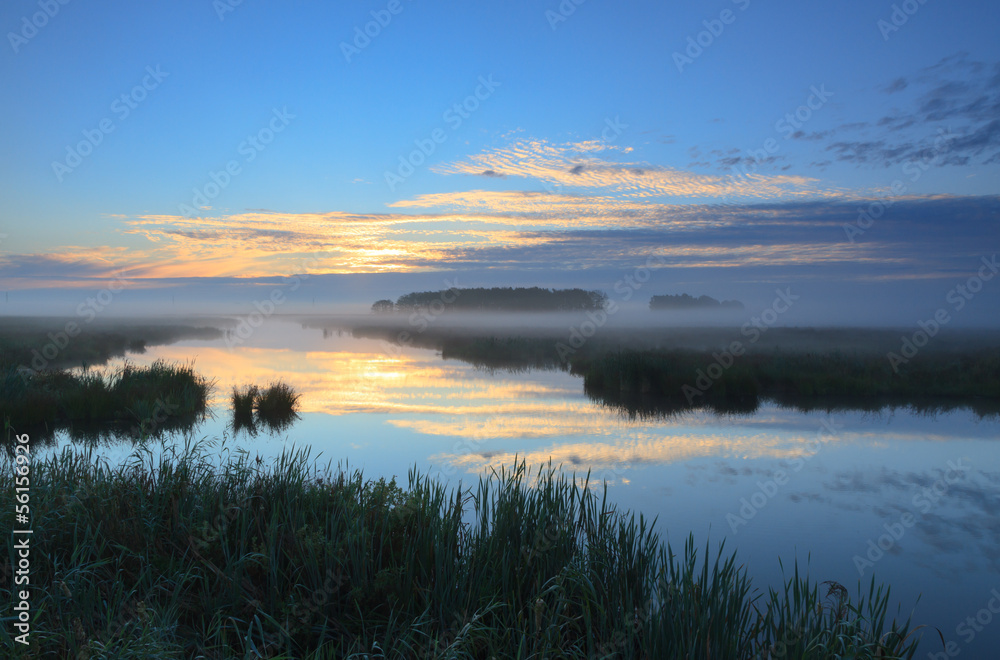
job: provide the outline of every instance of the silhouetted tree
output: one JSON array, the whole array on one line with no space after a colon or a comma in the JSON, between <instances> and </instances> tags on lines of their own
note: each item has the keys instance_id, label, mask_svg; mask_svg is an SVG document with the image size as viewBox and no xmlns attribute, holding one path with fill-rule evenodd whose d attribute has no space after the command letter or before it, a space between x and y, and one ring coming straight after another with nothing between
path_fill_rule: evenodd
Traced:
<instances>
[{"instance_id":1,"label":"silhouetted tree","mask_svg":"<svg viewBox=\"0 0 1000 660\"><path fill-rule=\"evenodd\" d=\"M648 307L652 310L681 310L704 309L744 309L743 303L736 301L720 301L705 295L695 298L687 294L669 295L652 296Z\"/></svg>"},{"instance_id":2,"label":"silhouetted tree","mask_svg":"<svg viewBox=\"0 0 1000 660\"><path fill-rule=\"evenodd\" d=\"M521 311L536 312L601 310L608 304L608 297L603 291L588 291L576 288L572 289L555 290L536 287L526 288L494 287L488 288L452 289L448 290L409 293L397 299L396 309L402 311L438 307L451 311Z\"/></svg>"}]
</instances>

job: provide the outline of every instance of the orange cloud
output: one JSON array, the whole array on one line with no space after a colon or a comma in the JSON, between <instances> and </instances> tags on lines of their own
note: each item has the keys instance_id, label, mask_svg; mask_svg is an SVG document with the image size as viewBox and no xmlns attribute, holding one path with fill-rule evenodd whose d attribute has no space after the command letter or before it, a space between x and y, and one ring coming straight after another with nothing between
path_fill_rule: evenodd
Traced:
<instances>
[{"instance_id":1,"label":"orange cloud","mask_svg":"<svg viewBox=\"0 0 1000 660\"><path fill-rule=\"evenodd\" d=\"M435 173L476 175L491 172L497 175L531 178L556 186L581 189L601 188L633 198L666 197L694 199L761 200L841 196L844 191L818 187L818 179L800 176L776 175L721 176L700 174L637 162L613 162L595 157L592 153L601 149L589 142L559 145L536 139L520 139L506 147L491 150L456 162L439 165L431 168Z\"/></svg>"}]
</instances>

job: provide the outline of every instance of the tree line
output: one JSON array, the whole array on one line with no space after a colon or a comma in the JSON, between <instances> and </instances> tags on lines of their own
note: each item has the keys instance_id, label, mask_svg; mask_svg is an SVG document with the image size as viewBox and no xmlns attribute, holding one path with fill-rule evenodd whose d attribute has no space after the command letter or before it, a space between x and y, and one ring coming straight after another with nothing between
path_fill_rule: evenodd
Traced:
<instances>
[{"instance_id":1,"label":"tree line","mask_svg":"<svg viewBox=\"0 0 1000 660\"><path fill-rule=\"evenodd\" d=\"M537 287L494 287L490 288L471 288L407 293L394 302L388 299L378 300L371 306L374 313L404 312L437 307L452 311L513 311L530 312L583 311L602 310L608 303L608 296L602 291L578 289L549 289Z\"/></svg>"},{"instance_id":2,"label":"tree line","mask_svg":"<svg viewBox=\"0 0 1000 660\"><path fill-rule=\"evenodd\" d=\"M650 310L669 310L732 309L741 310L745 307L741 302L733 300L720 301L705 295L696 298L687 294L661 295L652 297L649 304Z\"/></svg>"},{"instance_id":3,"label":"tree line","mask_svg":"<svg viewBox=\"0 0 1000 660\"><path fill-rule=\"evenodd\" d=\"M413 292L400 296L397 300L383 299L377 301L371 306L372 313L409 312L424 309L435 311L509 311L532 312L587 311L603 310L609 303L608 295L601 291L579 289L551 289L536 287L493 287L489 288L454 288L436 291ZM741 310L745 307L741 302L733 300L720 301L705 295L694 297L688 294L673 295L653 295L648 305L651 310L677 310L728 309Z\"/></svg>"}]
</instances>

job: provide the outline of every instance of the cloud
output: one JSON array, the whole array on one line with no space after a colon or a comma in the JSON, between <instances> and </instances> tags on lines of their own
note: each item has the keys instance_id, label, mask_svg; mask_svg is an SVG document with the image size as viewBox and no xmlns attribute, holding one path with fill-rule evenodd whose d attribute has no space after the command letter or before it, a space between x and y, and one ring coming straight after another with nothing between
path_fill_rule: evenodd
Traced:
<instances>
[{"instance_id":1,"label":"cloud","mask_svg":"<svg viewBox=\"0 0 1000 660\"><path fill-rule=\"evenodd\" d=\"M845 124L836 129L837 139L826 147L835 160L866 166L885 167L917 161L958 167L996 162L1000 149L1000 69L1000 62L990 63L970 60L965 52L947 57L907 78L897 78L883 88L884 93L904 96L908 91L907 107L894 109L874 123L880 134L865 139L851 138L847 134L868 128L868 124ZM793 136L802 139L822 139L833 136L828 131Z\"/></svg>"},{"instance_id":2,"label":"cloud","mask_svg":"<svg viewBox=\"0 0 1000 660\"><path fill-rule=\"evenodd\" d=\"M851 244L842 229L874 201L866 198L719 205L663 204L641 199L559 193L508 191L469 191L427 195L394 204L393 212L379 214L250 212L218 217L144 216L127 221L121 233L130 246L66 247L43 255L25 254L0 256L0 277L19 286L90 286L122 270L138 285L187 278L265 278L295 274L412 273L474 268L488 270L582 269L626 269L649 256L659 256L664 267L693 268L765 269L775 277L878 280L958 276L980 260L983 245L999 242L1000 197L899 197L878 220L878 231Z\"/></svg>"},{"instance_id":3,"label":"cloud","mask_svg":"<svg viewBox=\"0 0 1000 660\"><path fill-rule=\"evenodd\" d=\"M896 79L890 83L885 87L883 91L888 94L891 94L905 90L908 86L908 81L904 78L901 77Z\"/></svg>"},{"instance_id":4,"label":"cloud","mask_svg":"<svg viewBox=\"0 0 1000 660\"><path fill-rule=\"evenodd\" d=\"M594 152L612 150L614 146L592 143L554 144L544 140L520 139L505 147L490 150L461 160L432 167L433 172L449 175L459 174L480 175L487 170L500 175L533 179L547 185L584 190L600 189L607 193L633 198L670 198L684 200L706 199L749 200L765 200L833 196L843 192L820 186L818 180L802 176L780 175L721 176L700 174L637 162L618 162L596 157Z\"/></svg>"}]
</instances>

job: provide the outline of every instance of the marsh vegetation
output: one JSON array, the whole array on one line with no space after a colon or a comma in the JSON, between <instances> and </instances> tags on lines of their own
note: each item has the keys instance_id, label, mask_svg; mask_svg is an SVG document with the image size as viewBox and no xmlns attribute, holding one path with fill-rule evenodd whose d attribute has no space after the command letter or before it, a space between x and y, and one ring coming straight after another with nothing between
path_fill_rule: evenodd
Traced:
<instances>
[{"instance_id":1,"label":"marsh vegetation","mask_svg":"<svg viewBox=\"0 0 1000 660\"><path fill-rule=\"evenodd\" d=\"M968 408L980 416L1000 414L1000 342L994 334L962 330L939 336L935 343L902 362L892 362L886 355L900 351L900 331L889 330L773 328L749 337L739 331L720 328L659 328L611 329L574 342L570 330L549 328L489 330L483 327L451 327L441 324L426 331L406 334L408 344L440 351L443 358L461 360L488 371L518 372L533 369L560 369L583 377L584 391L596 401L632 416L662 416L699 408L720 413L750 413L765 401L800 410L874 410L905 408L929 412ZM358 325L350 329L355 335L397 341L400 335L394 326Z\"/></svg>"},{"instance_id":2,"label":"marsh vegetation","mask_svg":"<svg viewBox=\"0 0 1000 660\"><path fill-rule=\"evenodd\" d=\"M722 547L698 549L690 538L676 550L661 539L650 521L616 509L607 494L547 467L531 472L522 464L497 469L469 489L450 489L413 471L404 490L392 480L368 480L360 473L320 468L303 452L287 452L265 465L245 451L194 445L169 448L157 459L140 447L126 463L113 467L70 447L33 465L33 634L26 657L217 658L467 657L669 658L673 657L752 658L781 653L791 657L912 658L916 641L908 621L891 616L888 591L873 582L850 596L841 585L818 582L793 568L783 588L764 594L754 588L744 565ZM0 598L11 602L11 559L7 556ZM14 477L0 474L0 490L13 499ZM8 649L20 650L6 625L0 632ZM0 534L10 534L11 517L1 518Z\"/></svg>"},{"instance_id":3,"label":"marsh vegetation","mask_svg":"<svg viewBox=\"0 0 1000 660\"><path fill-rule=\"evenodd\" d=\"M263 389L254 384L241 387L234 387L231 394L232 414L232 427L235 433L245 432L254 437L262 427L272 433L280 432L290 427L298 418L297 410L300 397L290 386L282 382L276 382Z\"/></svg>"},{"instance_id":4,"label":"marsh vegetation","mask_svg":"<svg viewBox=\"0 0 1000 660\"><path fill-rule=\"evenodd\" d=\"M9 366L0 373L0 421L8 432L27 433L40 441L52 439L57 431L64 430L74 439L94 439L98 437L160 437L167 431L188 427L206 414L211 383L195 372L192 365L178 365L157 361L146 367L139 367L127 362L107 373L85 371L78 373L62 370L30 372Z\"/></svg>"}]
</instances>

